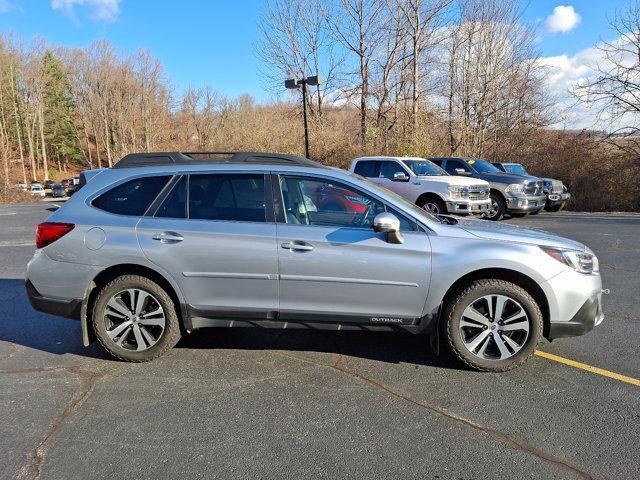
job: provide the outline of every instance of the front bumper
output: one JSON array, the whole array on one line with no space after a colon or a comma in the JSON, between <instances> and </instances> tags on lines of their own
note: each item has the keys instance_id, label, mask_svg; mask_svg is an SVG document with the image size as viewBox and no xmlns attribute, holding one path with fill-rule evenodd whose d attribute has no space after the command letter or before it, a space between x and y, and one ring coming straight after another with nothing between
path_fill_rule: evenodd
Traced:
<instances>
[{"instance_id":1,"label":"front bumper","mask_svg":"<svg viewBox=\"0 0 640 480\"><path fill-rule=\"evenodd\" d=\"M450 214L462 215L479 214L477 215L483 214L490 209L491 202L488 198L485 200L462 200L448 201L446 202L447 212Z\"/></svg>"},{"instance_id":2,"label":"front bumper","mask_svg":"<svg viewBox=\"0 0 640 480\"><path fill-rule=\"evenodd\" d=\"M574 316L569 321L563 322L550 322L548 337L550 339L583 335L591 331L594 327L602 322L604 318L601 299L602 293L594 293L582 306Z\"/></svg>"},{"instance_id":3,"label":"front bumper","mask_svg":"<svg viewBox=\"0 0 640 480\"><path fill-rule=\"evenodd\" d=\"M539 210L545 207L547 199L546 195L536 196L529 196L523 195L521 196L515 196L507 197L507 210L510 212L520 212L525 213Z\"/></svg>"},{"instance_id":4,"label":"front bumper","mask_svg":"<svg viewBox=\"0 0 640 480\"><path fill-rule=\"evenodd\" d=\"M81 315L82 300L78 299L64 300L45 297L40 294L29 280L26 280L26 289L28 298L33 308L38 311L54 315L79 320Z\"/></svg>"},{"instance_id":5,"label":"front bumper","mask_svg":"<svg viewBox=\"0 0 640 480\"><path fill-rule=\"evenodd\" d=\"M552 193L547 195L546 207L554 207L559 205L563 205L565 203L571 198L571 194L567 193L557 194Z\"/></svg>"}]
</instances>

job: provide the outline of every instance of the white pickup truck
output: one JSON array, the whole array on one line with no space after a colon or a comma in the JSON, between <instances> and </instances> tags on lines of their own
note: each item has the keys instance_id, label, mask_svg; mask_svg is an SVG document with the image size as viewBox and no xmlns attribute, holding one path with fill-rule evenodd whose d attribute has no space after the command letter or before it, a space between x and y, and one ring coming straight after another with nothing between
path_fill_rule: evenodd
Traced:
<instances>
[{"instance_id":1,"label":"white pickup truck","mask_svg":"<svg viewBox=\"0 0 640 480\"><path fill-rule=\"evenodd\" d=\"M489 210L491 203L489 196L491 187L487 181L450 175L441 168L430 161L422 158L410 157L397 157L377 156L375 157L361 157L353 160L350 167L351 171L379 184L434 214L450 214L461 215L478 214L482 215Z\"/></svg>"}]
</instances>

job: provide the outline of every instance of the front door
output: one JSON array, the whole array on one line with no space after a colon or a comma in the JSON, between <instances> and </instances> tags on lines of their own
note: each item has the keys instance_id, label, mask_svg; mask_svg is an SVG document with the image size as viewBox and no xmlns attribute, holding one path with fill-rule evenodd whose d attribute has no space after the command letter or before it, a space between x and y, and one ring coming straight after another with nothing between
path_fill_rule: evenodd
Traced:
<instances>
[{"instance_id":1,"label":"front door","mask_svg":"<svg viewBox=\"0 0 640 480\"><path fill-rule=\"evenodd\" d=\"M412 324L421 316L429 286L430 258L430 243L426 232L414 230L415 224L393 211L401 220L405 242L401 244L386 243L384 234L374 232L372 228L374 215L391 209L382 202L352 186L317 176L281 175L279 181L285 213L283 221L278 224L277 236L280 278L280 319L323 321L336 323L399 324Z\"/></svg>"},{"instance_id":2,"label":"front door","mask_svg":"<svg viewBox=\"0 0 640 480\"><path fill-rule=\"evenodd\" d=\"M147 258L169 272L180 286L188 302L190 313L193 317L260 319L275 317L278 307L276 227L272 217L268 212L265 191L270 191L270 187L265 188L265 176L261 173L216 173L185 176L177 183L152 217L143 217L136 228L139 242Z\"/></svg>"}]
</instances>

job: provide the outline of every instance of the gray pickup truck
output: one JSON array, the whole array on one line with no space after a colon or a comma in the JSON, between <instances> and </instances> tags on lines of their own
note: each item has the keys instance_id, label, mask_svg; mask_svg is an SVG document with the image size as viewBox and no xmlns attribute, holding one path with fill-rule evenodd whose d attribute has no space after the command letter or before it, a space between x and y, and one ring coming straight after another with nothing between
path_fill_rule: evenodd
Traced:
<instances>
[{"instance_id":1,"label":"gray pickup truck","mask_svg":"<svg viewBox=\"0 0 640 480\"><path fill-rule=\"evenodd\" d=\"M561 180L549 178L542 178L544 185L543 189L547 199L544 209L549 212L556 212L560 211L571 197L566 186L565 186ZM523 165L518 163L496 162L492 164L504 172L528 176L529 174Z\"/></svg>"},{"instance_id":2,"label":"gray pickup truck","mask_svg":"<svg viewBox=\"0 0 640 480\"><path fill-rule=\"evenodd\" d=\"M443 157L429 159L450 174L476 178L488 181L491 188L490 192L491 206L484 218L491 220L499 220L506 214L513 216L524 216L530 213L537 213L545 207L547 197L543 190L544 186L541 178L504 172L489 162L484 160L466 157Z\"/></svg>"}]
</instances>

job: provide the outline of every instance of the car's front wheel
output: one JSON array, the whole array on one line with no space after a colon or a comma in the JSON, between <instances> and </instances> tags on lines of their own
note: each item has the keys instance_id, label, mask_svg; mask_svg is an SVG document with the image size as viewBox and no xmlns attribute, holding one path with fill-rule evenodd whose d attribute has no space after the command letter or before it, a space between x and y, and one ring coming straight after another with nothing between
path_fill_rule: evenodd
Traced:
<instances>
[{"instance_id":1,"label":"car's front wheel","mask_svg":"<svg viewBox=\"0 0 640 480\"><path fill-rule=\"evenodd\" d=\"M433 195L429 195L422 198L417 202L417 206L425 210L434 215L446 214L447 210L445 202L438 197Z\"/></svg>"},{"instance_id":2,"label":"car's front wheel","mask_svg":"<svg viewBox=\"0 0 640 480\"><path fill-rule=\"evenodd\" d=\"M537 303L525 289L511 282L495 279L483 279L474 281L456 295L444 306L442 320L442 330L451 351L462 362L476 370L498 372L510 370L524 363L533 353L543 332L543 319L541 311Z\"/></svg>"},{"instance_id":3,"label":"car's front wheel","mask_svg":"<svg viewBox=\"0 0 640 480\"><path fill-rule=\"evenodd\" d=\"M491 203L489 209L485 214L485 218L489 220L498 221L503 217L506 212L506 203L502 196L498 193L491 192L490 197Z\"/></svg>"},{"instance_id":4,"label":"car's front wheel","mask_svg":"<svg viewBox=\"0 0 640 480\"><path fill-rule=\"evenodd\" d=\"M103 287L99 292L93 308L93 325L96 336L104 348L113 356L123 360L134 362L145 362L161 356L176 344L180 337L179 322L174 303L169 295L160 285L148 278L136 275L124 275L115 279Z\"/></svg>"}]
</instances>

